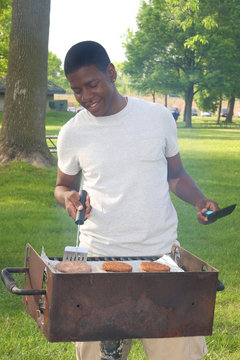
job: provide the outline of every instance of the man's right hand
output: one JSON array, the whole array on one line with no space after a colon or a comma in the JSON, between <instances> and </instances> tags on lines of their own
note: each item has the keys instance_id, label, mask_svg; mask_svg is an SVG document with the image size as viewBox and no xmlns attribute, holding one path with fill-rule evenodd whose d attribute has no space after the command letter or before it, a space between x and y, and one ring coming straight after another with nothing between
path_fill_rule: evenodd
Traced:
<instances>
[{"instance_id":1,"label":"man's right hand","mask_svg":"<svg viewBox=\"0 0 240 360\"><path fill-rule=\"evenodd\" d=\"M68 175L64 173L58 168L58 173L56 185L54 194L55 198L59 204L66 208L69 215L75 220L77 211L83 209L83 206L80 201L79 189L80 185L80 173L73 175ZM91 197L87 196L85 204L86 205L85 218L86 220L90 215L91 207L90 202L90 198Z\"/></svg>"},{"instance_id":2,"label":"man's right hand","mask_svg":"<svg viewBox=\"0 0 240 360\"><path fill-rule=\"evenodd\" d=\"M77 211L79 210L80 212L83 208L83 205L80 200L80 196L78 192L74 190L69 190L71 191L65 191L64 193L65 207L70 217L71 216L75 221ZM90 199L89 194L86 199L85 206L86 206L85 217L85 221L90 215L91 207L90 203Z\"/></svg>"}]
</instances>

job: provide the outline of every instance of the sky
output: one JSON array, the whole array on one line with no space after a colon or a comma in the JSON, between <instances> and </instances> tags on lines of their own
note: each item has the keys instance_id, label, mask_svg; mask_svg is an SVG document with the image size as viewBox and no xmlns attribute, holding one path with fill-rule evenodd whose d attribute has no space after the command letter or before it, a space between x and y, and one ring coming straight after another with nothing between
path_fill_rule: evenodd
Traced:
<instances>
[{"instance_id":1,"label":"sky","mask_svg":"<svg viewBox=\"0 0 240 360\"><path fill-rule=\"evenodd\" d=\"M141 1L139 0L51 0L50 24L49 43L49 50L55 54L63 61L67 52L71 46L81 41L90 40L96 41L102 44L107 51L112 62L121 62L125 60L124 49L122 46L123 38L126 33L128 28L133 31L136 31L136 17Z\"/></svg>"}]
</instances>

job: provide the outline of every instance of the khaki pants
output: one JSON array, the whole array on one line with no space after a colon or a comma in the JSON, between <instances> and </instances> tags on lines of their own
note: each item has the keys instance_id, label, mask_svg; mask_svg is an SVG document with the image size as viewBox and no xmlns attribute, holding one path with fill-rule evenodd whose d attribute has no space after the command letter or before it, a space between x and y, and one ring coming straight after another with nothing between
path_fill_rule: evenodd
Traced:
<instances>
[{"instance_id":1,"label":"khaki pants","mask_svg":"<svg viewBox=\"0 0 240 360\"><path fill-rule=\"evenodd\" d=\"M151 339L141 339L144 351L148 359L149 360L202 360L207 353L206 343L204 337L183 337L179 338ZM119 341L89 342L80 342L76 343L76 352L77 360L126 360L131 348L131 340L121 340Z\"/></svg>"}]
</instances>

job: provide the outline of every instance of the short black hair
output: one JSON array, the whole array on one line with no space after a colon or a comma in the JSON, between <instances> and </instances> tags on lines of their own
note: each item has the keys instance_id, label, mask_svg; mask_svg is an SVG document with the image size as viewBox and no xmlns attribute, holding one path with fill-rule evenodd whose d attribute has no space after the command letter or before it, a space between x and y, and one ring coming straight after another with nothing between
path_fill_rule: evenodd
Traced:
<instances>
[{"instance_id":1,"label":"short black hair","mask_svg":"<svg viewBox=\"0 0 240 360\"><path fill-rule=\"evenodd\" d=\"M83 66L95 65L101 72L106 72L108 66L110 62L109 56L103 46L96 42L92 41L84 41L76 44L71 47L67 53L65 58L64 65L64 69L66 77L70 73L74 72Z\"/></svg>"}]
</instances>

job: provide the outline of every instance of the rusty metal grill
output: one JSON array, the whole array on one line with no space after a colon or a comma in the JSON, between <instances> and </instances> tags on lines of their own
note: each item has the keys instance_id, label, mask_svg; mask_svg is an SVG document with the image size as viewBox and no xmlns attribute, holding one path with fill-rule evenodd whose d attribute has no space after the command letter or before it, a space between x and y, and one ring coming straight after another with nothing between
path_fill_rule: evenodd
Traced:
<instances>
[{"instance_id":1,"label":"rusty metal grill","mask_svg":"<svg viewBox=\"0 0 240 360\"><path fill-rule=\"evenodd\" d=\"M25 282L24 289L30 292L22 297L26 309L37 323L40 330L50 342L71 341L83 341L114 340L128 338L148 338L211 335L212 331L218 275L218 271L210 265L178 246L173 247L171 254L177 263L186 272L172 273L98 273L66 274L53 272L31 246L27 244L24 264ZM87 261L100 261L155 260L160 257L147 257L89 257ZM50 258L60 260L62 258ZM32 289L34 294L30 295Z\"/></svg>"}]
</instances>

